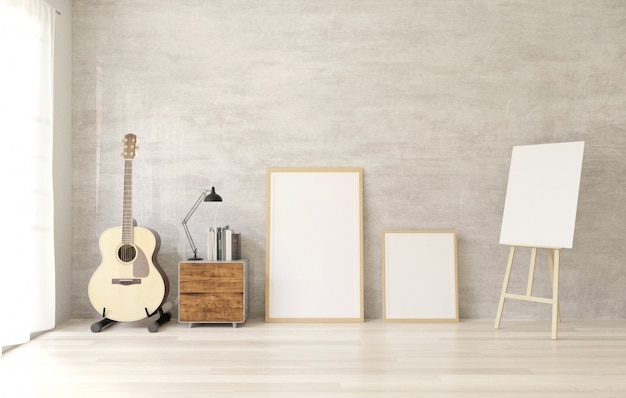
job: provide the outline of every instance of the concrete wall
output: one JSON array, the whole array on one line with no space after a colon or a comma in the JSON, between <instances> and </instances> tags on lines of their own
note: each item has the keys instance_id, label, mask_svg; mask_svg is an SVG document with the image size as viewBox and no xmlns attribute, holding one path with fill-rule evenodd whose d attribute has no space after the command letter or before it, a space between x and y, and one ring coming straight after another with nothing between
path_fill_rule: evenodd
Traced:
<instances>
[{"instance_id":1,"label":"concrete wall","mask_svg":"<svg viewBox=\"0 0 626 398\"><path fill-rule=\"evenodd\" d=\"M456 229L458 236L460 318L494 318L509 250L498 243L512 145L585 140L586 146L574 248L561 253L561 310L564 318L626 318L626 274L624 270L626 231L625 191L626 103L626 5L618 1L410 1L406 0L226 1L185 0L166 2L73 0L73 317L98 317L87 299L87 282L100 261L98 238L106 228L121 225L123 168L120 141L126 132L136 132L142 142L134 164L134 216L140 224L157 230L163 242L158 258L170 278L173 299L177 293L177 263L191 254L180 222L202 190L214 186L224 199L216 221L243 234L243 253L251 264L251 316L264 317L266 213L266 168L293 166L352 166L364 168L364 253L366 318L381 318L381 235L389 229ZM550 318L549 306L511 302L505 310L505 318ZM213 225L213 210L200 207L189 227L203 255L206 226ZM537 293L547 292L545 256L537 272ZM520 274L514 274L514 288L525 284L526 256L519 254Z\"/></svg>"}]
</instances>

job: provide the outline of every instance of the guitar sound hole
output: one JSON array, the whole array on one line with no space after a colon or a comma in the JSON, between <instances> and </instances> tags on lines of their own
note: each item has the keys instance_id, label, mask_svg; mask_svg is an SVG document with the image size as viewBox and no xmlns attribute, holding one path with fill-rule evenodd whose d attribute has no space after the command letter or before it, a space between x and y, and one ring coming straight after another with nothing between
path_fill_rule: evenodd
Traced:
<instances>
[{"instance_id":1,"label":"guitar sound hole","mask_svg":"<svg viewBox=\"0 0 626 398\"><path fill-rule=\"evenodd\" d=\"M126 263L131 262L134 260L137 254L136 248L132 245L128 244L121 245L118 251L118 256L121 261Z\"/></svg>"}]
</instances>

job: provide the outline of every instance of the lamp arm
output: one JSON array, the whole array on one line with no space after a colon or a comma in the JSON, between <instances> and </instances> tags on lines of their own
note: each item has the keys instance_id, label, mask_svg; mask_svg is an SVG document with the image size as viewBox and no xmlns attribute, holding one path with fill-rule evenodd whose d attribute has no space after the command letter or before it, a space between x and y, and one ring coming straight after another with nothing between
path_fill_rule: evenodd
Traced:
<instances>
[{"instance_id":1,"label":"lamp arm","mask_svg":"<svg viewBox=\"0 0 626 398\"><path fill-rule=\"evenodd\" d=\"M183 228L190 244L192 250L195 258L197 253L197 249L194 243L191 235L187 226L187 223L190 219L203 200L206 196L208 191L204 189L197 200L182 221Z\"/></svg>"}]
</instances>

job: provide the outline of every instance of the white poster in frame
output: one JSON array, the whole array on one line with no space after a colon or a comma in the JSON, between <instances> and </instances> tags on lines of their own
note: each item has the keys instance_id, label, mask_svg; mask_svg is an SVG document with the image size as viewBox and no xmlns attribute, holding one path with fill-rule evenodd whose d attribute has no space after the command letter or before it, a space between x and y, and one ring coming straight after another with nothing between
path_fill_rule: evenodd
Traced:
<instances>
[{"instance_id":1,"label":"white poster in frame","mask_svg":"<svg viewBox=\"0 0 626 398\"><path fill-rule=\"evenodd\" d=\"M457 273L456 232L449 230L441 231L384 231L383 236L383 320L390 321L458 322L458 290Z\"/></svg>"},{"instance_id":2,"label":"white poster in frame","mask_svg":"<svg viewBox=\"0 0 626 398\"><path fill-rule=\"evenodd\" d=\"M269 168L267 172L267 194L266 305L265 317L267 322L362 322L364 318L363 304L362 215L362 168Z\"/></svg>"}]
</instances>

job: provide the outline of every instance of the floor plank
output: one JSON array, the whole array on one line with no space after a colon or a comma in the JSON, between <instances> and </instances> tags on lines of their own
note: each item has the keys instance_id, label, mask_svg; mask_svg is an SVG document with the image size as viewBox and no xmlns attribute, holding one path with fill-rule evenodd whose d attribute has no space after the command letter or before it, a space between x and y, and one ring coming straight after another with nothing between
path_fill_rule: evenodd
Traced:
<instances>
[{"instance_id":1,"label":"floor plank","mask_svg":"<svg viewBox=\"0 0 626 398\"><path fill-rule=\"evenodd\" d=\"M26 344L5 352L0 359L1 391L13 391L8 397L235 397L297 397L570 397L626 397L626 321L565 321L560 325L559 340L550 340L550 321L503 321L500 330L493 329L493 321L462 321L458 323L389 323L378 320L361 323L268 323L252 320L239 327L212 324L193 327L172 320L156 333L149 333L143 322L115 324L99 333L91 333L91 320L72 320Z\"/></svg>"}]
</instances>

